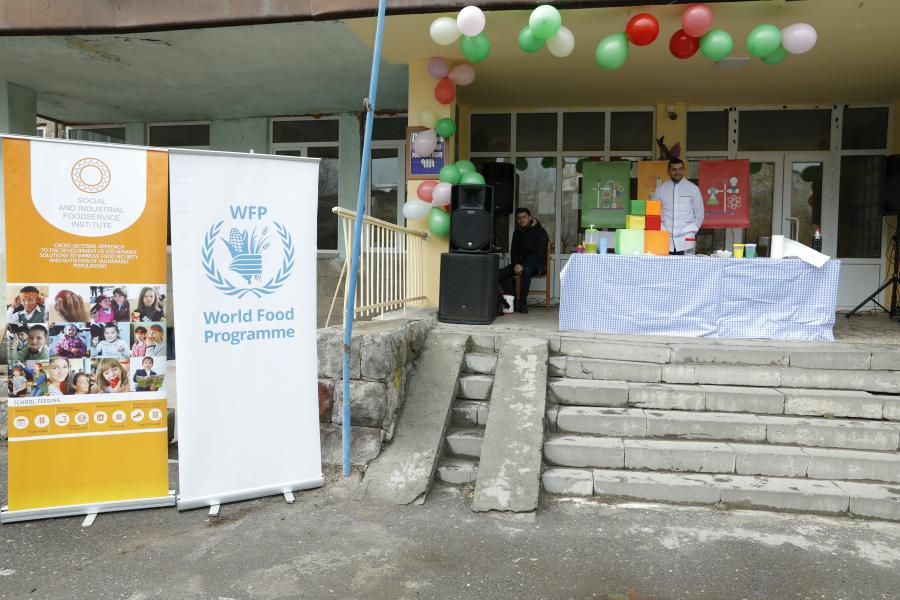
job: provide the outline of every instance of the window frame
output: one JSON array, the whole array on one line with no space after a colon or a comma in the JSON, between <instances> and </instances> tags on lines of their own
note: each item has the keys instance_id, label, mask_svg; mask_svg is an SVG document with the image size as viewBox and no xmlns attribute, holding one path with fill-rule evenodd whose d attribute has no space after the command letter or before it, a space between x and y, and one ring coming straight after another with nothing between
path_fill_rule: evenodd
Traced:
<instances>
[{"instance_id":1,"label":"window frame","mask_svg":"<svg viewBox=\"0 0 900 600\"><path fill-rule=\"evenodd\" d=\"M77 125L65 125L65 140L72 140L69 135L70 131L79 130L111 129L125 129L126 137L121 143L127 144L127 125L123 123L98 123L100 124ZM100 142L103 143L118 143L120 142ZM73 140L74 141L83 141L81 140Z\"/></svg>"},{"instance_id":2,"label":"window frame","mask_svg":"<svg viewBox=\"0 0 900 600\"><path fill-rule=\"evenodd\" d=\"M212 121L208 120L198 120L194 121L148 122L145 127L145 142L147 147L170 148L179 148L192 149L207 150L211 149L212 139L212 130L211 132ZM181 126L183 125L206 125L210 131L210 143L206 145L188 146L151 146L151 128L156 127Z\"/></svg>"}]
</instances>

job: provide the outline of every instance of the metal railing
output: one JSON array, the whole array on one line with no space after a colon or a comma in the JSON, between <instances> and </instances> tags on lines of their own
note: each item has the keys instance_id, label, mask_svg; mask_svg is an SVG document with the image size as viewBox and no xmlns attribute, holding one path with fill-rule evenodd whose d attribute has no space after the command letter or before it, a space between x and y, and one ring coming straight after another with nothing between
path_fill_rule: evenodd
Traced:
<instances>
[{"instance_id":1,"label":"metal railing","mask_svg":"<svg viewBox=\"0 0 900 600\"><path fill-rule=\"evenodd\" d=\"M423 251L427 233L389 223L366 215L363 219L360 248L358 281L354 306L354 316L368 317L374 314L407 307L424 305L425 300L423 270ZM329 326L342 283L345 300L348 293L351 256L347 251L325 324ZM345 241L351 239L356 212L335 206L332 210L339 218Z\"/></svg>"}]
</instances>

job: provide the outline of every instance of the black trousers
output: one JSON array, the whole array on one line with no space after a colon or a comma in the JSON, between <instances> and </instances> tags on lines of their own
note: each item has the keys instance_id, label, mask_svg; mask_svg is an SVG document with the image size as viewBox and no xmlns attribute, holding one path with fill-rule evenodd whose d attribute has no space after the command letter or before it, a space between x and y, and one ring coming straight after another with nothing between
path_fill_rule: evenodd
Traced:
<instances>
[{"instance_id":1,"label":"black trousers","mask_svg":"<svg viewBox=\"0 0 900 600\"><path fill-rule=\"evenodd\" d=\"M539 272L537 267L527 263L523 265L523 270L521 276L520 296L516 300L516 308L527 305L527 298L530 287L532 277ZM510 264L499 270L498 279L501 286L506 294L515 295L515 278L514 264Z\"/></svg>"}]
</instances>

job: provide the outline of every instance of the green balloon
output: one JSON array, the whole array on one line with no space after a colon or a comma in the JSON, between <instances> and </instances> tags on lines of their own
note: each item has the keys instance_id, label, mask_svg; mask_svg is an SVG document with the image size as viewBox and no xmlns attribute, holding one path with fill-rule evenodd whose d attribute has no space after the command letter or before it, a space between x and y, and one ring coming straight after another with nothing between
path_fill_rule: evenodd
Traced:
<instances>
[{"instance_id":1,"label":"green balloon","mask_svg":"<svg viewBox=\"0 0 900 600\"><path fill-rule=\"evenodd\" d=\"M453 137L457 129L455 121L449 117L443 117L437 121L435 128L437 133L443 138L448 139Z\"/></svg>"},{"instance_id":2,"label":"green balloon","mask_svg":"<svg viewBox=\"0 0 900 600\"><path fill-rule=\"evenodd\" d=\"M434 235L440 237L447 237L449 233L450 223L450 215L441 208L433 207L429 215L428 222L429 231Z\"/></svg>"},{"instance_id":3,"label":"green balloon","mask_svg":"<svg viewBox=\"0 0 900 600\"><path fill-rule=\"evenodd\" d=\"M518 43L520 48L527 53L535 53L544 47L545 42L546 41L535 36L530 27L526 25L520 32L518 36Z\"/></svg>"},{"instance_id":4,"label":"green balloon","mask_svg":"<svg viewBox=\"0 0 900 600\"><path fill-rule=\"evenodd\" d=\"M595 58L598 65L605 69L612 70L620 68L625 62L627 58L629 50L629 43L626 35L623 31L618 33L609 35L602 39L598 45L595 52Z\"/></svg>"},{"instance_id":5,"label":"green balloon","mask_svg":"<svg viewBox=\"0 0 900 600\"><path fill-rule=\"evenodd\" d=\"M752 55L761 58L767 57L775 52L781 45L781 30L774 25L764 24L753 29L748 36L747 41L748 52Z\"/></svg>"},{"instance_id":6,"label":"green balloon","mask_svg":"<svg viewBox=\"0 0 900 600\"><path fill-rule=\"evenodd\" d=\"M461 184L475 184L484 185L485 181L484 177L478 172L469 172L463 174L460 181Z\"/></svg>"},{"instance_id":7,"label":"green balloon","mask_svg":"<svg viewBox=\"0 0 900 600\"><path fill-rule=\"evenodd\" d=\"M783 46L779 46L774 52L766 56L761 59L765 64L770 65L776 65L784 61L788 57L789 53Z\"/></svg>"},{"instance_id":8,"label":"green balloon","mask_svg":"<svg viewBox=\"0 0 900 600\"><path fill-rule=\"evenodd\" d=\"M733 40L730 34L722 30L715 29L708 32L700 38L700 49L704 56L715 62L723 60L729 56L733 50L734 44Z\"/></svg>"},{"instance_id":9,"label":"green balloon","mask_svg":"<svg viewBox=\"0 0 900 600\"><path fill-rule=\"evenodd\" d=\"M453 185L459 184L462 175L460 171L456 166L449 164L442 167L439 173L439 181Z\"/></svg>"},{"instance_id":10,"label":"green balloon","mask_svg":"<svg viewBox=\"0 0 900 600\"><path fill-rule=\"evenodd\" d=\"M556 168L556 161L555 157L544 157L541 161L541 166L546 169Z\"/></svg>"},{"instance_id":11,"label":"green balloon","mask_svg":"<svg viewBox=\"0 0 900 600\"><path fill-rule=\"evenodd\" d=\"M516 167L517 170L522 171L526 170L528 167L528 162L526 158L521 158L521 157L516 159L515 163Z\"/></svg>"},{"instance_id":12,"label":"green balloon","mask_svg":"<svg viewBox=\"0 0 900 600\"><path fill-rule=\"evenodd\" d=\"M461 174L463 174L477 171L475 164L468 160L463 159L455 162L454 164Z\"/></svg>"},{"instance_id":13,"label":"green balloon","mask_svg":"<svg viewBox=\"0 0 900 600\"><path fill-rule=\"evenodd\" d=\"M761 172L762 170L763 165L764 164L760 163L751 162L750 165L750 174L757 174Z\"/></svg>"},{"instance_id":14,"label":"green balloon","mask_svg":"<svg viewBox=\"0 0 900 600\"><path fill-rule=\"evenodd\" d=\"M479 62L487 58L491 49L490 41L483 31L476 36L462 36L460 44L462 53L470 62Z\"/></svg>"},{"instance_id":15,"label":"green balloon","mask_svg":"<svg viewBox=\"0 0 900 600\"><path fill-rule=\"evenodd\" d=\"M543 40L548 39L557 33L561 26L561 16L558 10L554 7L550 5L541 5L533 10L529 18L529 26L534 36Z\"/></svg>"},{"instance_id":16,"label":"green balloon","mask_svg":"<svg viewBox=\"0 0 900 600\"><path fill-rule=\"evenodd\" d=\"M575 169L577 173L581 174L583 173L583 169L584 163L586 159L581 158L583 159L580 159L576 162Z\"/></svg>"}]
</instances>

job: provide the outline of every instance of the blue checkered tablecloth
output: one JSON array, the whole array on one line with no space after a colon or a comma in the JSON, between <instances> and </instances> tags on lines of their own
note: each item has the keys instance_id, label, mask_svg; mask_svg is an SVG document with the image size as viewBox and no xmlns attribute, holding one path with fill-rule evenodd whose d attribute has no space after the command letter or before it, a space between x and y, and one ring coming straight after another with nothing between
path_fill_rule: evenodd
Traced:
<instances>
[{"instance_id":1,"label":"blue checkered tablecloth","mask_svg":"<svg viewBox=\"0 0 900 600\"><path fill-rule=\"evenodd\" d=\"M573 254L561 273L560 331L593 331L606 333L813 341L832 341L841 261L831 259L820 269L796 259L724 259L689 256L633 256L589 254Z\"/></svg>"}]
</instances>

